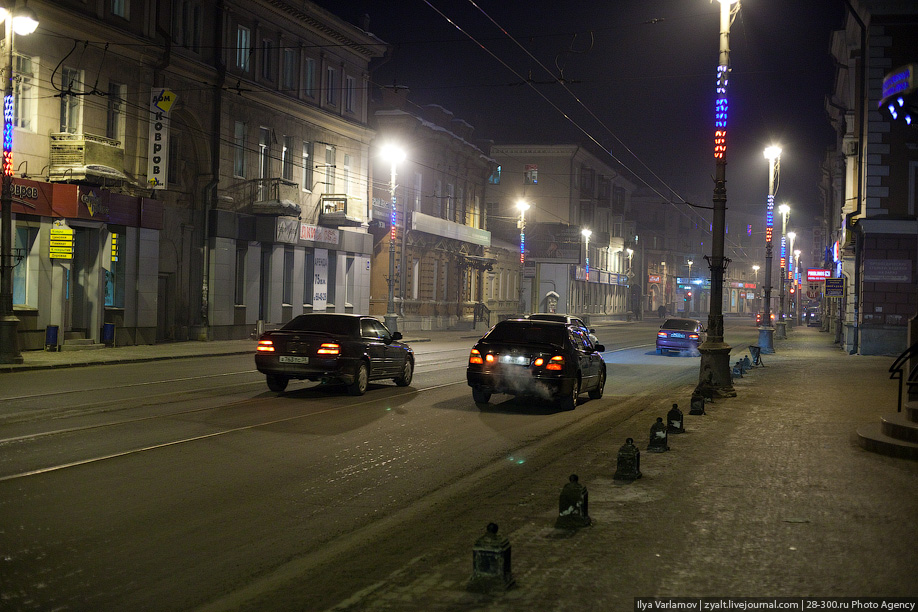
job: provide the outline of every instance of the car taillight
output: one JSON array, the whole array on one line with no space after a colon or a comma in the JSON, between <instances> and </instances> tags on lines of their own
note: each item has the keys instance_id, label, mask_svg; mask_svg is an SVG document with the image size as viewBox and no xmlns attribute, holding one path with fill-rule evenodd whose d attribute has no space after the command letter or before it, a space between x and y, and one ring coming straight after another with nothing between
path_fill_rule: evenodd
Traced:
<instances>
[{"instance_id":1,"label":"car taillight","mask_svg":"<svg viewBox=\"0 0 918 612\"><path fill-rule=\"evenodd\" d=\"M479 350L472 348L469 359L469 364L475 364L480 365L484 363Z\"/></svg>"},{"instance_id":2,"label":"car taillight","mask_svg":"<svg viewBox=\"0 0 918 612\"><path fill-rule=\"evenodd\" d=\"M699 334L695 333L690 333L689 335L689 339L699 340Z\"/></svg>"},{"instance_id":3,"label":"car taillight","mask_svg":"<svg viewBox=\"0 0 918 612\"><path fill-rule=\"evenodd\" d=\"M552 357L547 365L545 366L546 370L559 371L563 370L564 358L562 355L557 355Z\"/></svg>"},{"instance_id":4,"label":"car taillight","mask_svg":"<svg viewBox=\"0 0 918 612\"><path fill-rule=\"evenodd\" d=\"M541 357L539 357L534 360L533 365L537 367L541 367L544 363L544 359Z\"/></svg>"},{"instance_id":5,"label":"car taillight","mask_svg":"<svg viewBox=\"0 0 918 612\"><path fill-rule=\"evenodd\" d=\"M272 340L268 339L259 340L256 350L259 352L274 352L275 348Z\"/></svg>"},{"instance_id":6,"label":"car taillight","mask_svg":"<svg viewBox=\"0 0 918 612\"><path fill-rule=\"evenodd\" d=\"M495 362L497 360L496 359L495 355L488 353L485 357L485 361L486 361L490 364Z\"/></svg>"},{"instance_id":7,"label":"car taillight","mask_svg":"<svg viewBox=\"0 0 918 612\"><path fill-rule=\"evenodd\" d=\"M659 338L667 338L667 333L663 331L661 331L657 333L658 337Z\"/></svg>"},{"instance_id":8,"label":"car taillight","mask_svg":"<svg viewBox=\"0 0 918 612\"><path fill-rule=\"evenodd\" d=\"M340 348L338 344L334 343L322 343L317 351L317 355L333 356L337 356L340 352Z\"/></svg>"}]
</instances>

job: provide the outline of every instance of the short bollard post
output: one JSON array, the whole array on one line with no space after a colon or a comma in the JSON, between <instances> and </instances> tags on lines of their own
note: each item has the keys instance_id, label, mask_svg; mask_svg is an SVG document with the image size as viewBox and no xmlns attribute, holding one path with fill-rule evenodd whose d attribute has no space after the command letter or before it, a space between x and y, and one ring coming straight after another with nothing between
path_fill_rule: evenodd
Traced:
<instances>
[{"instance_id":1,"label":"short bollard post","mask_svg":"<svg viewBox=\"0 0 918 612\"><path fill-rule=\"evenodd\" d=\"M625 481L632 481L641 478L642 474L640 470L640 450L633 444L633 439L629 437L626 440L625 444L620 447L617 457L617 469L613 477L614 480Z\"/></svg>"},{"instance_id":2,"label":"short bollard post","mask_svg":"<svg viewBox=\"0 0 918 612\"><path fill-rule=\"evenodd\" d=\"M682 412L678 407L678 404L674 403L667 416L667 434L679 434L685 432L684 425L684 416Z\"/></svg>"},{"instance_id":3,"label":"short bollard post","mask_svg":"<svg viewBox=\"0 0 918 612\"><path fill-rule=\"evenodd\" d=\"M742 364L744 371L748 371L752 368L751 361L748 355L746 355L742 360Z\"/></svg>"},{"instance_id":4,"label":"short bollard post","mask_svg":"<svg viewBox=\"0 0 918 612\"><path fill-rule=\"evenodd\" d=\"M656 422L652 426L650 432L650 440L647 448L648 452L664 452L669 450L668 443L667 427L663 422L662 417L658 417Z\"/></svg>"},{"instance_id":5,"label":"short bollard post","mask_svg":"<svg viewBox=\"0 0 918 612\"><path fill-rule=\"evenodd\" d=\"M478 592L487 592L498 589L505 590L512 586L514 582L511 570L511 548L508 538L497 535L498 525L494 523L489 523L486 529L486 533L476 540L473 549L473 574L467 586L468 590Z\"/></svg>"},{"instance_id":6,"label":"short bollard post","mask_svg":"<svg viewBox=\"0 0 918 612\"><path fill-rule=\"evenodd\" d=\"M691 397L691 406L689 414L692 415L705 415L705 399L703 395L697 394L693 394Z\"/></svg>"},{"instance_id":7,"label":"short bollard post","mask_svg":"<svg viewBox=\"0 0 918 612\"><path fill-rule=\"evenodd\" d=\"M580 484L578 476L574 474L569 477L569 481L562 489L559 499L559 515L555 524L555 528L562 529L577 529L591 525L591 520L588 513L588 492L586 487Z\"/></svg>"},{"instance_id":8,"label":"short bollard post","mask_svg":"<svg viewBox=\"0 0 918 612\"><path fill-rule=\"evenodd\" d=\"M741 361L737 361L734 365L732 369L732 375L735 377L743 378L743 371Z\"/></svg>"}]
</instances>

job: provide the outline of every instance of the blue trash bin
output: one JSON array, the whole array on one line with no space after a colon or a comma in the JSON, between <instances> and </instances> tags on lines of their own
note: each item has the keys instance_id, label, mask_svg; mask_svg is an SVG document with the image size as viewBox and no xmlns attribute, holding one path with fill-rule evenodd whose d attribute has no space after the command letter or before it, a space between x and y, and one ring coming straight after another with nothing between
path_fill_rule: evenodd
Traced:
<instances>
[{"instance_id":1,"label":"blue trash bin","mask_svg":"<svg viewBox=\"0 0 918 612\"><path fill-rule=\"evenodd\" d=\"M114 346L115 338L115 325L112 323L104 323L102 328L101 339L102 343L109 347Z\"/></svg>"},{"instance_id":2,"label":"blue trash bin","mask_svg":"<svg viewBox=\"0 0 918 612\"><path fill-rule=\"evenodd\" d=\"M55 325L46 326L45 349L49 351L55 351L59 350L58 338L59 326Z\"/></svg>"}]
</instances>

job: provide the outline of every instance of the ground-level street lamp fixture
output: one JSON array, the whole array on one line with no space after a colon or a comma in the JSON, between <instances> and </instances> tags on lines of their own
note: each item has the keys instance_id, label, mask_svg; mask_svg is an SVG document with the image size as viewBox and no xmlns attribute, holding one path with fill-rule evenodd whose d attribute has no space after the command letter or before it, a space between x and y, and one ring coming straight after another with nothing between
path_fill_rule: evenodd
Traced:
<instances>
[{"instance_id":1,"label":"ground-level street lamp fixture","mask_svg":"<svg viewBox=\"0 0 918 612\"><path fill-rule=\"evenodd\" d=\"M386 326L393 334L397 329L397 314L395 310L395 300L394 291L396 278L395 269L395 245L397 233L396 182L397 165L405 160L406 155L404 150L389 143L382 148L381 153L384 160L389 161L391 165L390 184L391 209L390 216L389 255L388 276L387 280L388 286L388 295L387 312L384 317Z\"/></svg>"},{"instance_id":2,"label":"ground-level street lamp fixture","mask_svg":"<svg viewBox=\"0 0 918 612\"><path fill-rule=\"evenodd\" d=\"M516 205L520 213L519 230L520 228L520 250L519 283L519 304L520 312L524 314L525 306L523 299L523 278L525 259L525 212L530 208L530 204L525 201L519 200Z\"/></svg>"},{"instance_id":3,"label":"ground-level street lamp fixture","mask_svg":"<svg viewBox=\"0 0 918 612\"><path fill-rule=\"evenodd\" d=\"M0 196L2 232L0 232L0 363L9 364L16 364L24 362L19 347L18 333L19 320L15 315L13 305L13 239L12 198L13 159L12 152L15 105L14 101L13 46L13 34L29 35L37 29L38 22L34 12L27 7L20 7L12 12L4 8L0 8L0 15L5 27L4 118L2 173L2 188Z\"/></svg>"},{"instance_id":4,"label":"ground-level street lamp fixture","mask_svg":"<svg viewBox=\"0 0 918 612\"><path fill-rule=\"evenodd\" d=\"M774 353L774 335L775 329L771 324L771 294L773 275L773 236L774 214L774 199L779 177L781 148L777 146L769 146L764 151L764 156L769 162L768 193L766 203L766 257L764 279L764 298L762 322L759 332L759 344L761 352L767 354Z\"/></svg>"},{"instance_id":5,"label":"ground-level street lamp fixture","mask_svg":"<svg viewBox=\"0 0 918 612\"><path fill-rule=\"evenodd\" d=\"M721 397L735 397L730 366L730 347L724 340L723 307L723 284L724 274L729 261L724 255L726 232L726 168L728 111L728 86L730 70L729 55L729 35L733 14L739 7L735 0L721 0L720 21L720 50L716 76L716 90L714 146L715 168L712 225L712 254L710 258L711 282L710 305L706 341L698 348L701 355L698 386L695 391L699 395L714 391Z\"/></svg>"}]
</instances>

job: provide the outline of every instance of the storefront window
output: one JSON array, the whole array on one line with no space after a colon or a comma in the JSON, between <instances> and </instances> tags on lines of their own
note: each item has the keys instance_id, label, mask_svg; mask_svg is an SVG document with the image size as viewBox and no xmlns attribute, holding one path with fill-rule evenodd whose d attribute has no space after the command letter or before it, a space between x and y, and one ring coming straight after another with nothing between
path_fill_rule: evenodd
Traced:
<instances>
[{"instance_id":1,"label":"storefront window","mask_svg":"<svg viewBox=\"0 0 918 612\"><path fill-rule=\"evenodd\" d=\"M109 308L124 308L125 292L125 268L124 259L121 255L123 252L123 242L125 234L121 231L111 233L111 249L110 253L111 261L110 267L105 271L105 306Z\"/></svg>"},{"instance_id":2,"label":"storefront window","mask_svg":"<svg viewBox=\"0 0 918 612\"><path fill-rule=\"evenodd\" d=\"M27 305L28 288L28 256L31 251L37 236L37 228L23 227L17 227L14 236L14 242L15 254L23 256L20 261L13 260L13 303L20 305Z\"/></svg>"}]
</instances>

